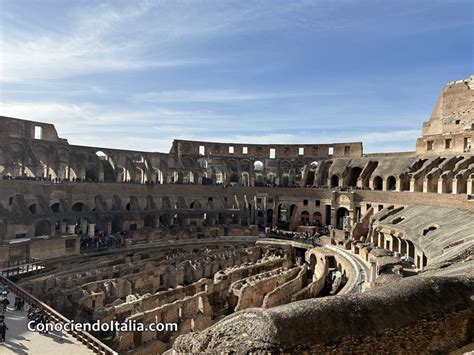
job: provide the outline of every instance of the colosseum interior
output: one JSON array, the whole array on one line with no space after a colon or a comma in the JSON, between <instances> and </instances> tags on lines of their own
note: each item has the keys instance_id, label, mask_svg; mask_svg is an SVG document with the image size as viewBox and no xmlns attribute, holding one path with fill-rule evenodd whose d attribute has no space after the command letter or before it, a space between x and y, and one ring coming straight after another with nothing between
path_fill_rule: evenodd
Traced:
<instances>
[{"instance_id":1,"label":"colosseum interior","mask_svg":"<svg viewBox=\"0 0 474 355\"><path fill-rule=\"evenodd\" d=\"M89 335L120 354L294 352L325 353L451 353L473 346L474 322L473 292L474 200L474 157L471 145L474 137L474 77L449 83L442 90L430 118L424 124L414 152L365 154L361 142L293 145L266 145L175 140L168 154L71 145L50 124L0 116L0 260L3 278L70 320L78 322L166 322L178 324L177 331L97 331Z\"/></svg>"}]
</instances>

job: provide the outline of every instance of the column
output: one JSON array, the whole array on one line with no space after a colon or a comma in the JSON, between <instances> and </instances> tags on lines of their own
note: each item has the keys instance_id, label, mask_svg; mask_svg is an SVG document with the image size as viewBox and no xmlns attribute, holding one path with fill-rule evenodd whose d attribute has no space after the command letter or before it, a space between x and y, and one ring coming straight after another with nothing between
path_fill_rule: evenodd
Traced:
<instances>
[{"instance_id":1,"label":"column","mask_svg":"<svg viewBox=\"0 0 474 355\"><path fill-rule=\"evenodd\" d=\"M66 221L62 221L60 225L60 231L62 234L66 234L67 232L67 223Z\"/></svg>"},{"instance_id":2,"label":"column","mask_svg":"<svg viewBox=\"0 0 474 355\"><path fill-rule=\"evenodd\" d=\"M95 236L95 226L96 224L94 223L92 223L88 225L88 236L92 238L93 237Z\"/></svg>"},{"instance_id":3,"label":"column","mask_svg":"<svg viewBox=\"0 0 474 355\"><path fill-rule=\"evenodd\" d=\"M67 234L71 235L74 234L75 234L75 225L73 224L69 225L67 225Z\"/></svg>"}]
</instances>

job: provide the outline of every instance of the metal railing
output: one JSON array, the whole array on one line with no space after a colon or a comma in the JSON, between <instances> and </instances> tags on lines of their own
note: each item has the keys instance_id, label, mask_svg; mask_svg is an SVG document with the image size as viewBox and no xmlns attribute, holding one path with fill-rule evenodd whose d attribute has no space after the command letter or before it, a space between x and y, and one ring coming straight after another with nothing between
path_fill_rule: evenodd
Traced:
<instances>
[{"instance_id":1,"label":"metal railing","mask_svg":"<svg viewBox=\"0 0 474 355\"><path fill-rule=\"evenodd\" d=\"M30 258L28 259L16 260L3 263L4 267L0 268L0 275L7 277L16 276L26 274L30 272L41 270L45 267L45 262L41 260L37 259Z\"/></svg>"},{"instance_id":2,"label":"metal railing","mask_svg":"<svg viewBox=\"0 0 474 355\"><path fill-rule=\"evenodd\" d=\"M53 321L57 323L63 323L61 324L72 323L69 319L64 316L35 297L5 277L0 275L0 282L9 287L9 290L29 303L40 309L40 311L48 316ZM97 354L110 355L118 355L118 353L85 331L75 331L71 329L67 332L80 342Z\"/></svg>"}]
</instances>

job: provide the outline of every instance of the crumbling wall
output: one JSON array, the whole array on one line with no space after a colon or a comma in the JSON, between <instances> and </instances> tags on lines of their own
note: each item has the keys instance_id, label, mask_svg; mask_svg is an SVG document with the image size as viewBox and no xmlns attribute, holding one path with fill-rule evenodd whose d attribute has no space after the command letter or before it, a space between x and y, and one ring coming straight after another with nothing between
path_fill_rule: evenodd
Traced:
<instances>
[{"instance_id":1,"label":"crumbling wall","mask_svg":"<svg viewBox=\"0 0 474 355\"><path fill-rule=\"evenodd\" d=\"M287 303L291 301L294 294L300 291L304 286L306 282L306 275L308 270L306 264L305 264L298 268L299 270L298 274L296 277L277 287L272 291L265 295L262 305L262 308L268 308L278 306Z\"/></svg>"}]
</instances>

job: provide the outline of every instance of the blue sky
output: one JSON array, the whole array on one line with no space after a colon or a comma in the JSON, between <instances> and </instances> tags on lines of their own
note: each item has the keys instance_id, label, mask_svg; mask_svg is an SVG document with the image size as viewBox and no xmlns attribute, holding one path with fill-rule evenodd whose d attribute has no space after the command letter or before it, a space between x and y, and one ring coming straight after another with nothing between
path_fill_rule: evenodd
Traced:
<instances>
[{"instance_id":1,"label":"blue sky","mask_svg":"<svg viewBox=\"0 0 474 355\"><path fill-rule=\"evenodd\" d=\"M326 143L362 140L366 152L414 150L416 138L420 135L422 122L428 119L441 89L447 82L465 78L474 73L473 46L473 2L444 0L322 1L278 0L256 1L192 0L184 1L0 0L0 114L15 117L54 123L60 135L75 144L167 152L174 138L228 142L265 143Z\"/></svg>"}]
</instances>

